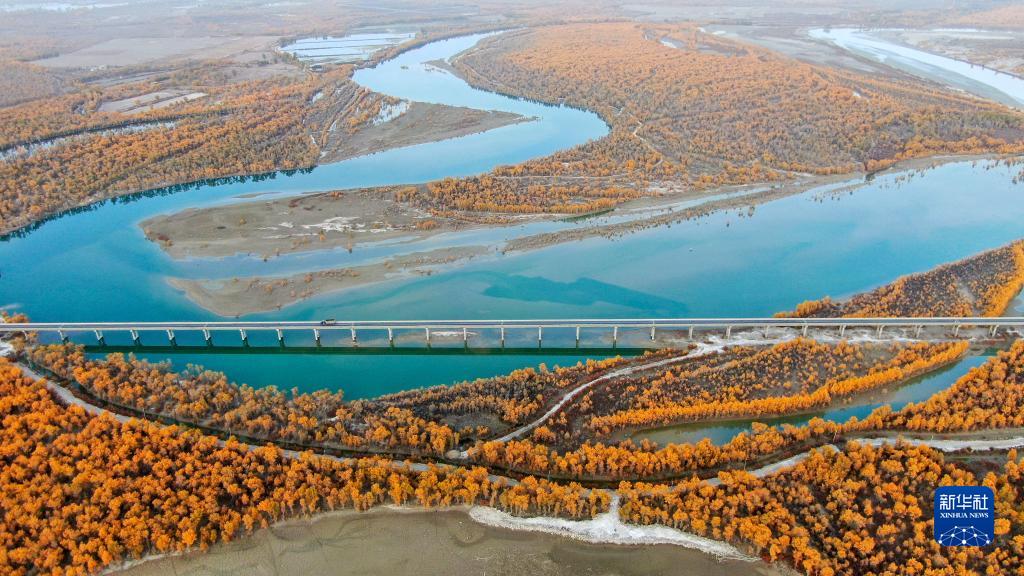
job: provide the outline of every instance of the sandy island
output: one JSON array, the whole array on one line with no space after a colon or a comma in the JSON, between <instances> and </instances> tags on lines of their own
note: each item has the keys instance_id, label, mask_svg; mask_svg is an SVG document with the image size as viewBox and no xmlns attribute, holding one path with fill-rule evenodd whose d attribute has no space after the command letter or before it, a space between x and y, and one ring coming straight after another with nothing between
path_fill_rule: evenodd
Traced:
<instances>
[{"instance_id":1,"label":"sandy island","mask_svg":"<svg viewBox=\"0 0 1024 576\"><path fill-rule=\"evenodd\" d=\"M330 163L386 150L449 139L487 131L516 123L532 121L534 119L508 112L457 107L440 104L402 101L402 111L391 119L373 124L350 134L344 131L335 131L321 153L320 163Z\"/></svg>"},{"instance_id":2,"label":"sandy island","mask_svg":"<svg viewBox=\"0 0 1024 576\"><path fill-rule=\"evenodd\" d=\"M282 277L257 277L205 280L169 278L168 283L185 292L187 297L201 307L223 316L236 316L277 309L317 295L395 279L430 275L443 266L466 261L490 251L485 246L463 246L401 255L373 264L308 272Z\"/></svg>"},{"instance_id":3,"label":"sandy island","mask_svg":"<svg viewBox=\"0 0 1024 576\"><path fill-rule=\"evenodd\" d=\"M173 214L156 216L140 223L148 240L156 242L173 258L201 257L215 258L244 254L268 259L282 254L340 248L352 249L355 245L398 239L418 240L442 231L450 231L459 227L458 223L430 217L427 213L395 200L403 186L309 194L266 201L255 200L220 206L187 209Z\"/></svg>"}]
</instances>

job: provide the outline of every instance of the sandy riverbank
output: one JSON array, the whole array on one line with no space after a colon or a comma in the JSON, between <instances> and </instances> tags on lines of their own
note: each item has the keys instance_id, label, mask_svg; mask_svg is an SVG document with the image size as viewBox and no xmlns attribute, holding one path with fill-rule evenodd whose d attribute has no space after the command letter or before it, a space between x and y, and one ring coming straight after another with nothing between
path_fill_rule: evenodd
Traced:
<instances>
[{"instance_id":1,"label":"sandy riverbank","mask_svg":"<svg viewBox=\"0 0 1024 576\"><path fill-rule=\"evenodd\" d=\"M891 69L869 60L849 53L833 45L812 39L807 33L806 27L793 24L767 25L763 24L714 24L706 27L707 33L724 36L730 39L759 46L807 63L833 68L846 69L882 77L892 77L897 74Z\"/></svg>"},{"instance_id":2,"label":"sandy riverbank","mask_svg":"<svg viewBox=\"0 0 1024 576\"><path fill-rule=\"evenodd\" d=\"M342 248L353 249L361 245L399 239L410 243L441 233L482 228L498 228L526 222L561 220L566 214L498 215L496 224L476 223L488 220L488 215L471 215L463 220L435 217L400 200L410 186L385 186L291 196L262 201L252 195L237 203L184 210L174 213L155 216L139 223L148 239L157 243L172 258L216 258L245 254L268 259L285 254ZM584 237L600 235L602 229L614 234L674 222L692 213L675 209L678 204L708 202L701 205L700 213L720 209L752 205L799 193L818 186L862 178L862 173L829 176L801 175L787 182L770 185L759 183L706 190L668 193L663 191L621 204L603 216L622 216L630 220L626 223L577 227L555 235L540 235L520 240L511 250L527 249L533 241L540 246ZM728 200L710 201L724 195L733 195Z\"/></svg>"},{"instance_id":3,"label":"sandy riverbank","mask_svg":"<svg viewBox=\"0 0 1024 576\"><path fill-rule=\"evenodd\" d=\"M167 279L171 285L184 292L189 299L206 309L223 316L238 316L263 311L274 310L317 295L395 279L433 274L439 267L468 261L489 252L485 246L464 246L402 255L372 264L304 273L282 277L260 277L202 280L175 278Z\"/></svg>"},{"instance_id":4,"label":"sandy riverbank","mask_svg":"<svg viewBox=\"0 0 1024 576\"><path fill-rule=\"evenodd\" d=\"M911 46L921 50L972 63L1020 77L1024 74L1024 31L1011 29L992 30L960 28L941 28L937 29L885 29L875 32L881 37L893 42Z\"/></svg>"},{"instance_id":5,"label":"sandy riverbank","mask_svg":"<svg viewBox=\"0 0 1024 576\"><path fill-rule=\"evenodd\" d=\"M701 551L670 545L635 545L593 544L545 533L513 531L472 521L465 508L435 511L383 508L364 513L345 511L318 516L310 520L296 520L258 531L252 535L199 552L150 560L117 573L127 576L145 576L161 574L220 575L281 575L292 574L409 576L424 574L475 575L670 575L679 574L682 568L690 576L738 576L783 574L780 570L758 562L719 559Z\"/></svg>"}]
</instances>

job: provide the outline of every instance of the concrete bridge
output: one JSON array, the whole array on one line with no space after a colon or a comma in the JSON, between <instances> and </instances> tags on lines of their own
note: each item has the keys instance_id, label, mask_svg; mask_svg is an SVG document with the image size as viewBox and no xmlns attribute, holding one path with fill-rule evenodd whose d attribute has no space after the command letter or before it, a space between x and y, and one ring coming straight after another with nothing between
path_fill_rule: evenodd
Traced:
<instances>
[{"instance_id":1,"label":"concrete bridge","mask_svg":"<svg viewBox=\"0 0 1024 576\"><path fill-rule=\"evenodd\" d=\"M481 344L488 342L505 349L506 342L518 345L529 343L540 348L548 337L577 347L608 346L617 347L621 342L631 346L652 348L716 335L727 339L734 338L734 333L769 339L785 339L795 335L845 337L848 330L877 337L889 332L903 337L925 339L1014 337L1024 333L1024 317L833 318L769 318L534 319L516 320L404 320L246 321L202 322L195 321L135 322L0 323L0 334L31 332L52 336L65 341L75 334L90 333L98 344L106 344L106 334L117 334L133 345L142 346L142 336L157 334L160 342L175 347L179 334L186 334L208 347L224 345L247 347L253 334L283 346L289 340L314 346L391 347L401 344L423 345L460 343L468 347L471 341ZM156 343L151 335L146 345Z\"/></svg>"}]
</instances>

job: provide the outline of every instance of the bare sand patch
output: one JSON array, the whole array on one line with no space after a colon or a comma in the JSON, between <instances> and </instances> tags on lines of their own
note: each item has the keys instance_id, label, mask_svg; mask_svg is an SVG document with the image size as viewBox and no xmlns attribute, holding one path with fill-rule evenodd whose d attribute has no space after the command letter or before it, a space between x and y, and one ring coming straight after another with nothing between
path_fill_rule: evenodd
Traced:
<instances>
[{"instance_id":1,"label":"bare sand patch","mask_svg":"<svg viewBox=\"0 0 1024 576\"><path fill-rule=\"evenodd\" d=\"M482 246L465 246L401 255L373 264L309 272L285 277L258 277L206 280L171 278L167 282L186 293L188 298L199 306L223 316L238 316L277 309L322 294L395 279L430 275L439 267L464 262L487 253L489 248Z\"/></svg>"},{"instance_id":2,"label":"bare sand patch","mask_svg":"<svg viewBox=\"0 0 1024 576\"><path fill-rule=\"evenodd\" d=\"M194 58L195 59L209 59L226 58L240 53L272 47L277 40L275 36L193 36L191 37L157 37L117 38L108 40L68 53L39 60L34 63L44 66L55 68L89 68L125 66L132 66L158 60Z\"/></svg>"},{"instance_id":3,"label":"bare sand patch","mask_svg":"<svg viewBox=\"0 0 1024 576\"><path fill-rule=\"evenodd\" d=\"M177 104L191 101L207 96L202 92L192 92L185 90L161 90L119 100L103 102L99 108L99 112L117 112L127 114L132 114L165 108Z\"/></svg>"},{"instance_id":4,"label":"bare sand patch","mask_svg":"<svg viewBox=\"0 0 1024 576\"><path fill-rule=\"evenodd\" d=\"M435 233L455 229L455 223L442 219L432 218L426 213L396 201L394 196L402 186L312 194L261 202L253 201L207 208L189 209L172 214L153 217L140 223L148 239L158 243L173 258L198 257L211 258L245 254L268 258L281 254L339 248L350 248L363 243L399 239L421 239Z\"/></svg>"}]
</instances>

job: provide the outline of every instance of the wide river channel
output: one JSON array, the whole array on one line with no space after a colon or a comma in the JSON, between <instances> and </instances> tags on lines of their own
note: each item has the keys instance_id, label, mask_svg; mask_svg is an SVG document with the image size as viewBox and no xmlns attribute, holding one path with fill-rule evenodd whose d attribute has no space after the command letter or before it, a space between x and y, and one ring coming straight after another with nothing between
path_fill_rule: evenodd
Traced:
<instances>
[{"instance_id":1,"label":"wide river channel","mask_svg":"<svg viewBox=\"0 0 1024 576\"><path fill-rule=\"evenodd\" d=\"M868 181L833 184L759 205L750 215L745 207L611 239L599 237L520 253L476 259L468 265L418 277L319 296L272 313L254 314L244 319L367 319L744 316L768 315L822 295L842 296L881 285L900 275L922 270L1024 237L1024 188L1014 181L1021 169L989 161L957 161L919 172L891 172ZM481 173L496 166L542 156L604 136L608 127L594 113L513 99L475 89L430 62L450 57L475 45L480 35L432 43L355 74L355 80L373 90L413 100L515 112L536 120L465 137L394 150L272 178L195 186L183 191L139 195L50 220L29 232L0 241L0 306L26 312L36 321L153 320L223 320L194 304L165 281L168 276L201 278L285 274L301 270L352 265L399 254L461 243L497 244L516 236L602 222L552 222L434 237L424 241L286 256L268 261L247 257L175 261L145 239L137 223L153 215L257 197L422 181ZM513 356L391 356L175 354L174 364L199 363L254 386L343 389L353 398L501 373L528 365L576 362L577 357Z\"/></svg>"}]
</instances>

